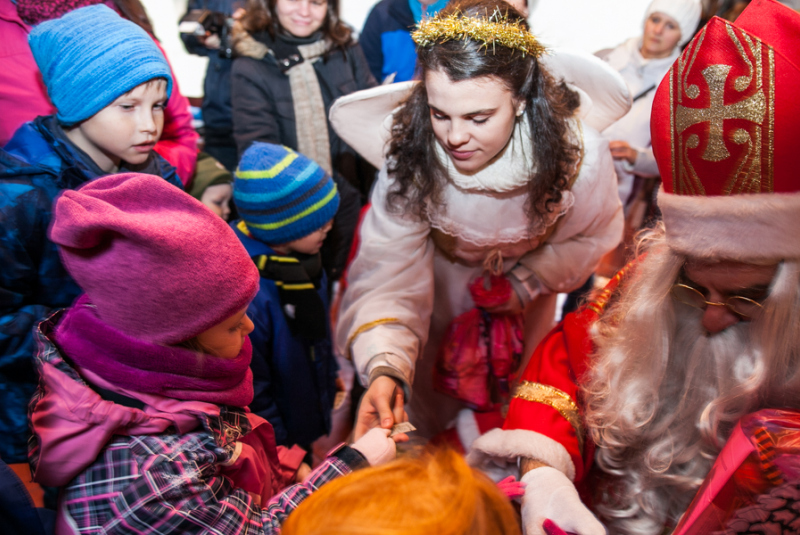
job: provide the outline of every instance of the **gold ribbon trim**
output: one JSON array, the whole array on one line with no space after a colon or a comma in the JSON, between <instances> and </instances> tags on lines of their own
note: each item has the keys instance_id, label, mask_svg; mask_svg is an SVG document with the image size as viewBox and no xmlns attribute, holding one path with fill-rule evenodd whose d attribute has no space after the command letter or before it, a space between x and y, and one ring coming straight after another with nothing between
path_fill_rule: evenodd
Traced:
<instances>
[{"instance_id":1,"label":"gold ribbon trim","mask_svg":"<svg viewBox=\"0 0 800 535\"><path fill-rule=\"evenodd\" d=\"M583 451L584 441L584 432L582 419L578 407L569 395L562 391L551 386L533 382L523 381L516 389L513 397L536 403L548 405L558 411L560 415L568 421L575 431L581 452Z\"/></svg>"},{"instance_id":2,"label":"gold ribbon trim","mask_svg":"<svg viewBox=\"0 0 800 535\"><path fill-rule=\"evenodd\" d=\"M375 327L386 324L394 324L405 325L397 318L384 318L364 324L357 328L350 336L347 342L346 349L346 358L352 361L352 350L351 348L354 341L358 336Z\"/></svg>"}]
</instances>

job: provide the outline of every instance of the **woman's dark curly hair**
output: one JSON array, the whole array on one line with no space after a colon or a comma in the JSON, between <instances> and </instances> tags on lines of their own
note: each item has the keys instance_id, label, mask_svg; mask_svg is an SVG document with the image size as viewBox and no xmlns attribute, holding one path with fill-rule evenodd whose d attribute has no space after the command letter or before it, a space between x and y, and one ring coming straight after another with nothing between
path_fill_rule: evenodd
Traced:
<instances>
[{"instance_id":1,"label":"woman's dark curly hair","mask_svg":"<svg viewBox=\"0 0 800 535\"><path fill-rule=\"evenodd\" d=\"M393 212L404 211L423 218L426 202L438 207L442 204L441 191L447 180L446 170L437 157L425 84L425 74L433 70L442 71L454 82L483 77L494 77L508 88L517 100L526 102L525 113L531 129L530 136L533 141L532 153L535 167L528 185L527 213L532 224L561 201L562 193L568 186L570 176L576 172L581 150L571 139L569 123L580 103L578 95L562 82L556 82L534 56L524 55L518 50L498 45L486 47L480 42L468 39L450 41L417 48L420 82L415 86L402 109L395 113L387 160L389 172L394 175L395 185L387 195L387 208ZM474 17L486 18L497 10L508 15L509 22L518 22L529 28L521 14L502 0L454 0L438 14L443 18L455 12Z\"/></svg>"},{"instance_id":2,"label":"woman's dark curly hair","mask_svg":"<svg viewBox=\"0 0 800 535\"><path fill-rule=\"evenodd\" d=\"M266 31L273 40L282 30L277 17L276 6L277 0L248 0L246 7L246 13L242 20L242 24L245 30L252 35L258 33ZM333 49L337 48L344 50L353 43L351 28L339 19L339 0L327 0L327 15L321 27L323 36L331 41Z\"/></svg>"}]
</instances>

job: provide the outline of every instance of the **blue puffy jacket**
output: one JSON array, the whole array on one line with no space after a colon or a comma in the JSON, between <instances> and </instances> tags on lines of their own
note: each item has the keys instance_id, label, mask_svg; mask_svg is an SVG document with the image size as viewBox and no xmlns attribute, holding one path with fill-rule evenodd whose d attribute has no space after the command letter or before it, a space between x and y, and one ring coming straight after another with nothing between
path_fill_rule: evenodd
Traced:
<instances>
[{"instance_id":1,"label":"blue puffy jacket","mask_svg":"<svg viewBox=\"0 0 800 535\"><path fill-rule=\"evenodd\" d=\"M411 37L411 33L423 15L423 8L418 0L382 0L373 7L366 20L359 41L366 57L373 76L380 82L395 73L394 83L411 80L415 75L417 55L416 46ZM446 0L440 0L425 8L425 16L433 16L447 4Z\"/></svg>"},{"instance_id":2,"label":"blue puffy jacket","mask_svg":"<svg viewBox=\"0 0 800 535\"><path fill-rule=\"evenodd\" d=\"M105 174L87 155L68 140L53 116L45 116L24 124L0 153L0 437L0 457L8 463L26 462L28 437L27 406L36 388L37 378L33 363L34 344L32 331L36 323L44 318L52 309L68 307L81 291L62 265L56 247L47 237L54 201L62 190L76 188L89 181ZM178 187L183 188L174 168L155 152L147 162L134 170L161 176Z\"/></svg>"},{"instance_id":3,"label":"blue puffy jacket","mask_svg":"<svg viewBox=\"0 0 800 535\"><path fill-rule=\"evenodd\" d=\"M283 312L277 287L274 281L261 277L259 291L246 312L254 324L254 331L249 335L252 343L253 355L251 366L253 373L255 396L249 408L255 413L269 421L273 426L278 444L288 446L296 444L306 448L316 439L329 433L331 428L331 412L335 396L338 365L332 352L331 331L326 315L326 338L313 343L296 337L292 334ZM268 245L244 235L236 226L237 222L230 224L251 257L277 254ZM329 307L324 274L318 290L327 311Z\"/></svg>"}]
</instances>

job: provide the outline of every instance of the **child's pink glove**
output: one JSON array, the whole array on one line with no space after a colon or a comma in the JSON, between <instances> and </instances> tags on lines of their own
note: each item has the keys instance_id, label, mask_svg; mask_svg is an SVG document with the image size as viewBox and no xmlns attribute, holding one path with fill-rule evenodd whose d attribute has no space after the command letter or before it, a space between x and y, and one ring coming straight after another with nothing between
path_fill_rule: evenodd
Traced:
<instances>
[{"instance_id":1,"label":"child's pink glove","mask_svg":"<svg viewBox=\"0 0 800 535\"><path fill-rule=\"evenodd\" d=\"M526 483L519 481L518 482L514 476L509 476L497 483L497 486L510 500L522 497L525 492Z\"/></svg>"},{"instance_id":2,"label":"child's pink glove","mask_svg":"<svg viewBox=\"0 0 800 535\"><path fill-rule=\"evenodd\" d=\"M571 535L559 527L556 523L548 519L543 522L543 528L546 535Z\"/></svg>"},{"instance_id":3,"label":"child's pink glove","mask_svg":"<svg viewBox=\"0 0 800 535\"><path fill-rule=\"evenodd\" d=\"M352 445L351 447L363 454L371 466L377 466L393 460L396 456L396 445L393 439L388 437L391 431L390 429L378 428L373 428Z\"/></svg>"}]
</instances>

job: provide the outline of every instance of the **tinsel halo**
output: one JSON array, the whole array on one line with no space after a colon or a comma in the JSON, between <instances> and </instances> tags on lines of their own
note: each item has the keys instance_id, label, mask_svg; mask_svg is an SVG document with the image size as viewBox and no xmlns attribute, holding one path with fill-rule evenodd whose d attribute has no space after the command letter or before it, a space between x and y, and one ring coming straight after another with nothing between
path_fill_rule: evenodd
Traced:
<instances>
[{"instance_id":1,"label":"tinsel halo","mask_svg":"<svg viewBox=\"0 0 800 535\"><path fill-rule=\"evenodd\" d=\"M519 22L510 22L507 15L496 9L491 16L484 18L478 18L464 15L460 13L454 13L444 17L437 16L429 19L423 19L412 34L412 38L419 46L424 47L449 41L470 39L481 42L486 49L499 45L520 51L525 55L530 55L537 58L542 56L546 51L533 34Z\"/></svg>"}]
</instances>

